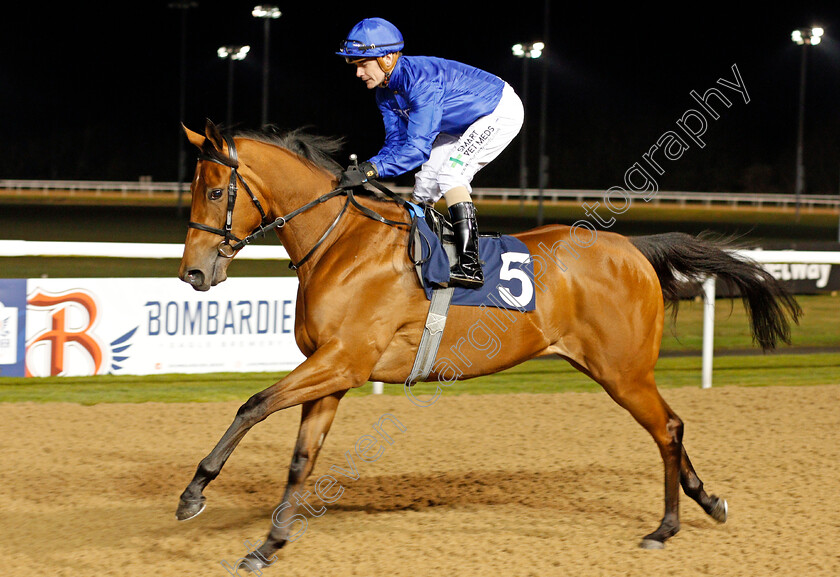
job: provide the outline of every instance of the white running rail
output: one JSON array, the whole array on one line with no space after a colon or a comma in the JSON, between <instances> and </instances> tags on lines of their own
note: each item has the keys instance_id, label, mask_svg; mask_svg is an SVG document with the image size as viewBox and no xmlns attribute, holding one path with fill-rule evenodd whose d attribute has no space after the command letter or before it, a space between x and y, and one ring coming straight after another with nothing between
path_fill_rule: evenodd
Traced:
<instances>
[{"instance_id":1,"label":"white running rail","mask_svg":"<svg viewBox=\"0 0 840 577\"><path fill-rule=\"evenodd\" d=\"M142 243L42 241L0 240L0 257L23 257L32 256L142 258L150 259L159 258L181 258L184 250L184 244ZM281 245L248 245L237 255L237 259L266 260L289 260L289 255Z\"/></svg>"},{"instance_id":2,"label":"white running rail","mask_svg":"<svg viewBox=\"0 0 840 577\"><path fill-rule=\"evenodd\" d=\"M153 244L131 243L89 242L67 242L0 240L0 256L8 257L39 256L94 257L137 258L181 258L184 248L182 244ZM760 263L768 264L777 263L840 264L840 252L779 250L740 250L735 253ZM703 325L702 369L702 388L712 387L712 374L714 347L715 278L708 278L703 283L704 308ZM240 259L267 260L288 260L288 254L282 246L272 245L253 245L245 247L236 257ZM377 385L374 392L381 392L381 385Z\"/></svg>"}]
</instances>

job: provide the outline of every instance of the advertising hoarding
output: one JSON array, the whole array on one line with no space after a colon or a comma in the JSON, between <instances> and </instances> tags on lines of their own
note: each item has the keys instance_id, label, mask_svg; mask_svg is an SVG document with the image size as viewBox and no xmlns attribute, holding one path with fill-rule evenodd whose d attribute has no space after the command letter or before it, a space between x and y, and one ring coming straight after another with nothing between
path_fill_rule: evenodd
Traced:
<instances>
[{"instance_id":1,"label":"advertising hoarding","mask_svg":"<svg viewBox=\"0 0 840 577\"><path fill-rule=\"evenodd\" d=\"M297 278L233 278L202 294L177 279L136 278L132 279L23 279L0 280L0 376L84 376L98 374L128 374L232 372L291 370L304 360L293 338L297 285Z\"/></svg>"}]
</instances>

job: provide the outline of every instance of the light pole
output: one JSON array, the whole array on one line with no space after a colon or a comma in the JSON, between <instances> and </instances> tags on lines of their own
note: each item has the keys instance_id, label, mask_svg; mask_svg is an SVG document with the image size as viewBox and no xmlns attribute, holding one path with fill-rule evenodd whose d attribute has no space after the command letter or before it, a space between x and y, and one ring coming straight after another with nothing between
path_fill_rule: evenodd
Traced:
<instances>
[{"instance_id":1,"label":"light pole","mask_svg":"<svg viewBox=\"0 0 840 577\"><path fill-rule=\"evenodd\" d=\"M545 46L541 41L528 44L515 44L512 48L512 52L515 57L521 58L523 62L522 85L522 92L521 96L526 115L528 110L528 72L529 68L528 64L529 60L539 58ZM520 138L520 214L523 210L525 195L525 190L527 186L527 121L523 121Z\"/></svg>"},{"instance_id":2,"label":"light pole","mask_svg":"<svg viewBox=\"0 0 840 577\"><path fill-rule=\"evenodd\" d=\"M271 20L279 18L282 14L278 7L271 5L258 5L253 8L252 15L256 18L260 18L264 20L264 48L263 63L262 112L261 125L264 127L268 122L268 105L269 83L269 33Z\"/></svg>"},{"instance_id":3,"label":"light pole","mask_svg":"<svg viewBox=\"0 0 840 577\"><path fill-rule=\"evenodd\" d=\"M177 9L181 10L180 66L179 91L179 121L182 125L185 121L186 53L186 31L187 13L189 9L198 7L198 3L194 1L176 1L168 4L169 9ZM185 175L186 152L184 147L182 127L178 126L178 155L176 211L179 217L182 209L182 192Z\"/></svg>"},{"instance_id":4,"label":"light pole","mask_svg":"<svg viewBox=\"0 0 840 577\"><path fill-rule=\"evenodd\" d=\"M548 69L549 63L548 59L549 55L546 52L542 67L541 101L539 147L539 164L538 193L537 226L542 226L544 215L543 207L544 203L544 192L548 182L548 158L546 151L547 115L548 83ZM544 0L543 33L546 39L550 38L549 31L549 22L550 24L549 12L551 0Z\"/></svg>"},{"instance_id":5,"label":"light pole","mask_svg":"<svg viewBox=\"0 0 840 577\"><path fill-rule=\"evenodd\" d=\"M228 45L220 47L217 51L217 54L220 59L227 59L229 63L228 66L228 81L227 108L226 123L229 128L232 124L233 82L233 62L237 60L243 60L247 55L250 50L250 46Z\"/></svg>"},{"instance_id":6,"label":"light pole","mask_svg":"<svg viewBox=\"0 0 840 577\"><path fill-rule=\"evenodd\" d=\"M819 27L814 27L794 30L791 34L791 39L797 44L802 46L799 95L799 109L798 132L796 160L796 176L795 187L796 203L795 216L797 223L800 218L800 202L804 187L805 178L804 169L804 123L806 74L807 60L807 45L818 45L825 30Z\"/></svg>"}]
</instances>

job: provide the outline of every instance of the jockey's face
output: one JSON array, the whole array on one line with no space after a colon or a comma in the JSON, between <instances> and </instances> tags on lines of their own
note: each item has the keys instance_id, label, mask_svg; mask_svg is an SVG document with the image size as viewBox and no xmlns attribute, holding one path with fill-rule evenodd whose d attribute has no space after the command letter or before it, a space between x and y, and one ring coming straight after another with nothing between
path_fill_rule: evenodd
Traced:
<instances>
[{"instance_id":1,"label":"jockey's face","mask_svg":"<svg viewBox=\"0 0 840 577\"><path fill-rule=\"evenodd\" d=\"M368 89L373 89L381 85L385 78L385 74L375 58L370 58L359 60L354 62L356 69L356 77L361 79L365 84Z\"/></svg>"}]
</instances>

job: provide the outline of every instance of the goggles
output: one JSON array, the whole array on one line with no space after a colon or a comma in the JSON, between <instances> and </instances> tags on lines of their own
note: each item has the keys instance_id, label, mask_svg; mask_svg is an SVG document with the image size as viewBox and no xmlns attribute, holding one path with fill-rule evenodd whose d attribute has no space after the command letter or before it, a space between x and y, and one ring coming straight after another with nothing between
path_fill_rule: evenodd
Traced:
<instances>
[{"instance_id":1,"label":"goggles","mask_svg":"<svg viewBox=\"0 0 840 577\"><path fill-rule=\"evenodd\" d=\"M363 57L369 51L395 46L402 46L403 42L397 42L377 45L375 44L365 44L361 41L349 39L345 39L341 44L339 49L339 53L349 56L359 56Z\"/></svg>"}]
</instances>

